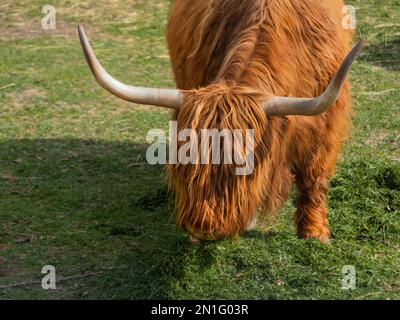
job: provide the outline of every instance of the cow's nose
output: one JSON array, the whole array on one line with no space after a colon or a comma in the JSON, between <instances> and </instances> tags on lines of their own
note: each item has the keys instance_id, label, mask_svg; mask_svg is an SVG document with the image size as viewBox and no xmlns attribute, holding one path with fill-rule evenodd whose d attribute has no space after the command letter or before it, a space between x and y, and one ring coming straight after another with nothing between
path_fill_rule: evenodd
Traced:
<instances>
[{"instance_id":1,"label":"cow's nose","mask_svg":"<svg viewBox=\"0 0 400 320\"><path fill-rule=\"evenodd\" d=\"M192 235L190 235L190 240L192 244L197 245L201 243L201 240Z\"/></svg>"}]
</instances>

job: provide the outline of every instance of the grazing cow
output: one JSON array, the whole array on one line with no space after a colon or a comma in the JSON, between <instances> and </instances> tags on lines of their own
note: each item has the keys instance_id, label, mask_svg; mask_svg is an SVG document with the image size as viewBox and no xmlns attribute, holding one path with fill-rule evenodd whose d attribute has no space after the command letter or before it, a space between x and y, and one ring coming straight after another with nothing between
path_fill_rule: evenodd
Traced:
<instances>
[{"instance_id":1,"label":"grazing cow","mask_svg":"<svg viewBox=\"0 0 400 320\"><path fill-rule=\"evenodd\" d=\"M249 175L237 175L228 164L168 164L169 184L175 193L178 224L190 233L192 241L221 239L255 227L257 209L261 213L275 213L287 199L294 181L298 190L296 221L298 236L305 238L317 238L326 243L330 238L326 200L328 183L338 157L342 141L346 138L351 112L350 90L346 77L352 64L364 46L363 40L345 57L350 47L351 31L342 29L342 0L174 0L168 27L168 42L174 73L179 90L142 88L126 85L111 77L102 67L94 55L83 29L79 26L79 34L85 55L92 72L99 83L114 95L131 102L175 109L174 116L179 130L190 128L198 133L203 129L254 129L254 171Z\"/></svg>"}]
</instances>

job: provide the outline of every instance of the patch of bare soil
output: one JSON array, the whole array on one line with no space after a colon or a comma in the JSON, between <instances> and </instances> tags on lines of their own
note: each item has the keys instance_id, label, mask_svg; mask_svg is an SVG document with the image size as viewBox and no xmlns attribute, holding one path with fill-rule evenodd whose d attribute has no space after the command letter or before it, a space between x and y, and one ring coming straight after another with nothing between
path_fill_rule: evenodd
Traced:
<instances>
[{"instance_id":1,"label":"patch of bare soil","mask_svg":"<svg viewBox=\"0 0 400 320\"><path fill-rule=\"evenodd\" d=\"M36 87L32 87L16 92L11 92L6 94L6 101L4 105L5 110L3 109L2 111L16 111L21 110L35 98L44 97L47 95L47 91L45 89Z\"/></svg>"},{"instance_id":2,"label":"patch of bare soil","mask_svg":"<svg viewBox=\"0 0 400 320\"><path fill-rule=\"evenodd\" d=\"M56 12L56 29L52 30L47 30L42 28L42 19L46 14L41 14L36 17L30 17L27 12L32 9L32 4L26 3L26 5L15 5L12 1L0 3L0 40L33 38L48 35L69 37L76 36L76 28L79 23L84 24L86 30L92 35L96 33L101 26L117 23L130 25L136 21L138 17L138 13L133 8L132 2L116 0L83 0L70 3L64 2L54 5ZM145 19L144 15L148 14L151 19L154 10L165 10L166 4L162 3L151 4L149 10L141 15L141 19ZM146 4L146 0L133 0L133 4ZM66 21L69 19L77 18L79 17L77 24ZM38 6L34 10L41 12L42 6Z\"/></svg>"},{"instance_id":3,"label":"patch of bare soil","mask_svg":"<svg viewBox=\"0 0 400 320\"><path fill-rule=\"evenodd\" d=\"M4 27L0 27L0 40L27 39L29 39L49 35L53 36L66 37L77 37L77 25L72 25L66 22L60 21L56 22L56 29L50 29L48 30L42 29L41 23L33 20L28 20L23 23L17 23ZM96 33L96 29L92 27L87 28L92 35Z\"/></svg>"},{"instance_id":4,"label":"patch of bare soil","mask_svg":"<svg viewBox=\"0 0 400 320\"><path fill-rule=\"evenodd\" d=\"M388 137L391 134L387 132L380 132L374 136L370 138L366 141L368 145L372 147L376 147L381 144L385 142L385 141Z\"/></svg>"}]
</instances>

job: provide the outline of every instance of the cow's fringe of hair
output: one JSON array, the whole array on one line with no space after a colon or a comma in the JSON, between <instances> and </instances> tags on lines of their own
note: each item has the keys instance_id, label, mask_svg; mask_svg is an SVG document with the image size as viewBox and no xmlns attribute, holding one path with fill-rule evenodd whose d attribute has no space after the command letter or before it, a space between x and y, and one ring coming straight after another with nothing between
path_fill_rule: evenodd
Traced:
<instances>
[{"instance_id":1,"label":"cow's fringe of hair","mask_svg":"<svg viewBox=\"0 0 400 320\"><path fill-rule=\"evenodd\" d=\"M188 91L185 103L180 110L177 116L178 124L178 132L188 128L196 130L200 146L201 138L200 129L215 129L220 130L227 129L231 132L238 129L245 135L245 130L254 129L254 170L251 175L241 176L235 173L236 164L229 165L203 164L177 164L168 166L170 189L175 192L178 225L185 228L192 234L200 238L213 240L241 233L254 216L264 196L265 176L261 174L265 169L270 141L268 132L267 119L260 105L261 96L249 88L233 87L226 83L220 83L197 90ZM244 155L246 139L243 136L242 150L238 150ZM186 142L178 142L178 150L182 145ZM211 147L207 156L211 159ZM221 151L221 162L224 156Z\"/></svg>"}]
</instances>

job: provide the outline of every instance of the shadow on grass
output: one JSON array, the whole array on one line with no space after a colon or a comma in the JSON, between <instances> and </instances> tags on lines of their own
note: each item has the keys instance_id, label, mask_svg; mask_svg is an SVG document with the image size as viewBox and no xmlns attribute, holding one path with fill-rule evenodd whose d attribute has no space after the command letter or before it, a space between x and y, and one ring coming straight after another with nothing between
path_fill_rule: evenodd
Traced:
<instances>
[{"instance_id":1,"label":"shadow on grass","mask_svg":"<svg viewBox=\"0 0 400 320\"><path fill-rule=\"evenodd\" d=\"M24 287L12 292L0 291L0 298L5 298L148 299L166 299L184 297L258 297L259 295L248 292L244 295L235 275L248 273L261 278L268 283L274 283L276 276L272 271L280 262L281 253L286 252L302 265L319 264L307 251L315 248L308 242L294 241L290 234L274 231L264 232L257 230L244 234L242 238L262 240L244 242L238 247L235 242L213 243L192 246L184 232L177 230L168 199L164 167L146 165L144 161L146 146L125 142L112 142L66 139L48 140L8 140L0 143L0 238L2 261L0 267L13 272L0 277L0 286L39 278L41 268L48 264L55 266L58 275L64 276L91 273L95 276L64 283L63 291L48 292L39 288L28 290ZM400 166L397 162L374 159L357 159L344 165L332 180L329 199L331 207L336 209L330 220L338 237L371 241L398 243L400 202ZM263 288L263 297L276 298L275 286ZM211 293L202 291L205 284L219 288ZM219 290L228 284L236 293ZM221 273L220 266L228 266L227 270ZM251 276L247 285L255 286ZM29 240L17 243L21 239ZM269 252L265 256L260 252Z\"/></svg>"},{"instance_id":2,"label":"shadow on grass","mask_svg":"<svg viewBox=\"0 0 400 320\"><path fill-rule=\"evenodd\" d=\"M160 166L151 166L145 163L146 146L125 142L112 142L65 139L48 140L12 140L0 143L0 196L1 225L11 226L6 236L0 236L0 242L9 242L9 263L15 263L11 257L16 245L14 239L20 234L34 234L36 240L26 245L30 247L25 258L20 263L26 268L29 260L38 265L49 256L58 256L52 263L65 274L101 271L101 275L85 282L85 288L72 289L74 298L81 298L85 290L87 297L106 299L115 296L122 298L172 298L171 286L184 276L184 266L188 250L192 247L185 233L177 230L169 203L164 168ZM198 252L204 268L212 262L211 249L204 248Z\"/></svg>"},{"instance_id":3,"label":"shadow on grass","mask_svg":"<svg viewBox=\"0 0 400 320\"><path fill-rule=\"evenodd\" d=\"M281 236L283 235L279 232L273 231L272 230L266 231L254 230L250 230L252 231L247 231L241 235L241 238L248 239L260 239L264 241L268 240L272 238Z\"/></svg>"},{"instance_id":4,"label":"shadow on grass","mask_svg":"<svg viewBox=\"0 0 400 320\"><path fill-rule=\"evenodd\" d=\"M369 45L365 48L365 52L360 59L364 61L386 69L390 71L400 71L400 36L398 35L396 36L388 37L381 40L381 42L375 44Z\"/></svg>"}]
</instances>

